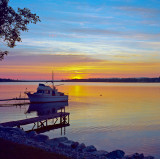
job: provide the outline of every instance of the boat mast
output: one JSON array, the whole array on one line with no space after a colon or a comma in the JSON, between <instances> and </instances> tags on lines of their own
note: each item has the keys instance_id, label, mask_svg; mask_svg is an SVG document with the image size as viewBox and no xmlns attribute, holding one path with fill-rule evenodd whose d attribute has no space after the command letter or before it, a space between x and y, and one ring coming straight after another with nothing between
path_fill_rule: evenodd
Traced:
<instances>
[{"instance_id":1,"label":"boat mast","mask_svg":"<svg viewBox=\"0 0 160 159\"><path fill-rule=\"evenodd\" d=\"M54 75L52 70L52 86L54 90Z\"/></svg>"}]
</instances>

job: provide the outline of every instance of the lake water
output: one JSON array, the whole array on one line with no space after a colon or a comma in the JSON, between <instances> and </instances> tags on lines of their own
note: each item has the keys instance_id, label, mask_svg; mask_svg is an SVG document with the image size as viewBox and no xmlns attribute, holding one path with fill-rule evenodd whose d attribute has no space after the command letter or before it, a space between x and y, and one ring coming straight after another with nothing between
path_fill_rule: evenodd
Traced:
<instances>
[{"instance_id":1,"label":"lake water","mask_svg":"<svg viewBox=\"0 0 160 159\"><path fill-rule=\"evenodd\" d=\"M66 128L65 132L66 132L65 136L72 140L74 140L87 145L94 145L98 149L102 149L107 151L111 151L117 149L123 149L128 155L136 152L145 154L146 155L153 155L160 159L160 88L160 84L144 83L84 83L64 83L64 85L58 87L60 91L67 93L69 96L69 106L65 108L67 112L70 112L70 126ZM0 99L18 97L21 91L21 96L24 97L23 93L26 89L32 91L36 90L38 83L0 83ZM29 105L18 107L0 107L0 122L22 119L37 116L36 113L26 114ZM58 129L43 133L52 138L61 136L61 129Z\"/></svg>"}]
</instances>

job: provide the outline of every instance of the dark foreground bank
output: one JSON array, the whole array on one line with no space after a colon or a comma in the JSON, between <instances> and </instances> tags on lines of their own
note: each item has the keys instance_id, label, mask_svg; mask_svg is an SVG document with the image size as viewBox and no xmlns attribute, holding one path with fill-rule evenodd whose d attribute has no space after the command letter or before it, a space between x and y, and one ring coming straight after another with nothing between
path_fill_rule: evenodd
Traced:
<instances>
[{"instance_id":1,"label":"dark foreground bank","mask_svg":"<svg viewBox=\"0 0 160 159\"><path fill-rule=\"evenodd\" d=\"M130 155L126 155L124 151L122 150L117 150L110 152L108 152L104 150L97 150L95 146L93 145L87 146L83 143L80 143L70 140L66 137L62 137L51 139L50 140L48 136L44 135L35 133L37 132L32 131L28 133L27 133L22 130L18 128L4 127L0 125L0 159L37 159L44 159L42 158L49 159L61 159L65 158L80 159L154 159L154 157L150 156L144 156L144 154L135 153L135 154Z\"/></svg>"},{"instance_id":2,"label":"dark foreground bank","mask_svg":"<svg viewBox=\"0 0 160 159\"><path fill-rule=\"evenodd\" d=\"M62 155L51 152L47 152L41 149L34 147L29 146L16 143L14 143L10 141L5 140L0 138L0 159L71 159L67 157Z\"/></svg>"}]
</instances>

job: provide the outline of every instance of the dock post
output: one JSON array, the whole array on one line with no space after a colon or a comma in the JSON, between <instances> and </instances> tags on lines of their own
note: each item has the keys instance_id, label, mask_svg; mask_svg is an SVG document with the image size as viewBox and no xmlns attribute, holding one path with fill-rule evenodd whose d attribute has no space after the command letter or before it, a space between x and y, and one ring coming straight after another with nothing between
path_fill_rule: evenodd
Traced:
<instances>
[{"instance_id":1,"label":"dock post","mask_svg":"<svg viewBox=\"0 0 160 159\"><path fill-rule=\"evenodd\" d=\"M70 121L69 116L68 114L68 125Z\"/></svg>"},{"instance_id":2,"label":"dock post","mask_svg":"<svg viewBox=\"0 0 160 159\"><path fill-rule=\"evenodd\" d=\"M61 109L60 120L60 124L62 124L62 107Z\"/></svg>"},{"instance_id":3,"label":"dock post","mask_svg":"<svg viewBox=\"0 0 160 159\"><path fill-rule=\"evenodd\" d=\"M39 128L39 122L37 120L37 128Z\"/></svg>"},{"instance_id":4,"label":"dock post","mask_svg":"<svg viewBox=\"0 0 160 159\"><path fill-rule=\"evenodd\" d=\"M46 127L47 125L48 127L48 123L47 122L48 122L46 118Z\"/></svg>"}]
</instances>

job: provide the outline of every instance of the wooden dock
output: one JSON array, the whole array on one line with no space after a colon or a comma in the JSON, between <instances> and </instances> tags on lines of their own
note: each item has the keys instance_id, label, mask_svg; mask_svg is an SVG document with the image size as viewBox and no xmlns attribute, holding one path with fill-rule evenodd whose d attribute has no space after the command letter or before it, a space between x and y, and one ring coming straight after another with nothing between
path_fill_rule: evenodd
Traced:
<instances>
[{"instance_id":1,"label":"wooden dock","mask_svg":"<svg viewBox=\"0 0 160 159\"><path fill-rule=\"evenodd\" d=\"M12 98L10 99L0 99L0 101L5 101L18 100L29 100L29 98Z\"/></svg>"},{"instance_id":2,"label":"wooden dock","mask_svg":"<svg viewBox=\"0 0 160 159\"><path fill-rule=\"evenodd\" d=\"M34 123L34 125L32 129L32 131L37 124L37 128L42 128L43 126L43 128L48 126L48 120L53 119L55 119L54 124L55 126L57 123L59 117L59 119L60 123L57 125L68 125L69 123L69 114L71 113L64 112L60 112L58 113L47 115L31 118L15 121L13 121L1 123L0 124L1 125L5 127L19 127L19 128L23 125L31 124Z\"/></svg>"}]
</instances>

